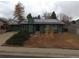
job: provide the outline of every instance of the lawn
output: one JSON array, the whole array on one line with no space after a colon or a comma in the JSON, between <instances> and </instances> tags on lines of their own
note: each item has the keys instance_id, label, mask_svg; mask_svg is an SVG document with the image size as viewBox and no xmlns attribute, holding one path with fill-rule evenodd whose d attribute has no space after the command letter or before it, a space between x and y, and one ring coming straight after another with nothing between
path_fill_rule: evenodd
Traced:
<instances>
[{"instance_id":1,"label":"lawn","mask_svg":"<svg viewBox=\"0 0 79 59\"><path fill-rule=\"evenodd\" d=\"M65 32L67 33L37 33L36 35L32 35L29 39L30 40L25 41L24 44L25 47L36 48L68 48L75 49L79 49L79 36L72 33L71 33Z\"/></svg>"}]
</instances>

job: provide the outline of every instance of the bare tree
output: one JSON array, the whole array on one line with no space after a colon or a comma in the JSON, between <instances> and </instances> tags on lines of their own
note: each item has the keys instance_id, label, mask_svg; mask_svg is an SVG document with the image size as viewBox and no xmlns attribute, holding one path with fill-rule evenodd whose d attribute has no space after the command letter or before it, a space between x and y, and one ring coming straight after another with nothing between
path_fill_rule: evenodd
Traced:
<instances>
[{"instance_id":1,"label":"bare tree","mask_svg":"<svg viewBox=\"0 0 79 59\"><path fill-rule=\"evenodd\" d=\"M60 16L60 20L65 23L64 30L67 31L68 31L68 29L71 23L70 20L71 22L72 17L69 17L68 15L61 13L63 14L58 15Z\"/></svg>"},{"instance_id":2,"label":"bare tree","mask_svg":"<svg viewBox=\"0 0 79 59\"><path fill-rule=\"evenodd\" d=\"M72 17L70 17L67 15L62 13L58 16L60 16L60 20L64 22L65 24L69 24L70 20L71 22Z\"/></svg>"},{"instance_id":3,"label":"bare tree","mask_svg":"<svg viewBox=\"0 0 79 59\"><path fill-rule=\"evenodd\" d=\"M24 11L24 7L20 2L15 6L14 17L15 19L16 17L19 21L19 23L24 20L24 15L23 17Z\"/></svg>"},{"instance_id":4,"label":"bare tree","mask_svg":"<svg viewBox=\"0 0 79 59\"><path fill-rule=\"evenodd\" d=\"M46 19L50 19L51 17L51 13L45 12L44 15L45 20Z\"/></svg>"}]
</instances>

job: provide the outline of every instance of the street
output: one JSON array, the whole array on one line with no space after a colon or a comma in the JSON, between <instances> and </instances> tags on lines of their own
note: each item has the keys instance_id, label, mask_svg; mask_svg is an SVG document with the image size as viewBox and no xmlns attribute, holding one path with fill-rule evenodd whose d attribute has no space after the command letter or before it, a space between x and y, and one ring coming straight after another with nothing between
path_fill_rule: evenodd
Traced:
<instances>
[{"instance_id":1,"label":"street","mask_svg":"<svg viewBox=\"0 0 79 59\"><path fill-rule=\"evenodd\" d=\"M43 57L31 56L18 56L6 55L0 55L0 58L49 58L47 57Z\"/></svg>"}]
</instances>

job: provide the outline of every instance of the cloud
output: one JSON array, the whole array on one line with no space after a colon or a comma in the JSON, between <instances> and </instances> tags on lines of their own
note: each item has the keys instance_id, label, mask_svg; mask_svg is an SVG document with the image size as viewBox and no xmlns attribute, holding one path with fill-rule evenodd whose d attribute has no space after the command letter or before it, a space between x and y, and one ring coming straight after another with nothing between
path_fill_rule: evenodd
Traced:
<instances>
[{"instance_id":1,"label":"cloud","mask_svg":"<svg viewBox=\"0 0 79 59\"><path fill-rule=\"evenodd\" d=\"M18 1L19 1L24 5L26 13L26 15L29 13L31 13L36 16L36 15L41 14L44 12L48 11L49 12L53 10L54 8L54 2L56 1L50 2L53 0L15 0L17 1L14 0L13 1L9 0L7 1L0 1L0 8L3 8L0 10L0 14L5 15L5 17L11 17L13 13L15 5L19 2ZM5 10L6 10L6 11L5 12Z\"/></svg>"},{"instance_id":2,"label":"cloud","mask_svg":"<svg viewBox=\"0 0 79 59\"><path fill-rule=\"evenodd\" d=\"M56 6L61 8L62 12L63 13L64 13L70 16L77 18L79 17L79 1L63 1L58 3L57 2Z\"/></svg>"},{"instance_id":3,"label":"cloud","mask_svg":"<svg viewBox=\"0 0 79 59\"><path fill-rule=\"evenodd\" d=\"M25 13L26 11L25 15L29 14L27 13L32 13L32 15L36 15L35 16L39 14L43 14L45 12L49 12L56 11L56 13L64 13L70 16L77 18L79 15L79 1L63 1L49 0L9 0L5 1L0 1L0 16L7 17L8 18L13 16L13 13L15 6L18 2L19 1L23 4L25 8Z\"/></svg>"}]
</instances>

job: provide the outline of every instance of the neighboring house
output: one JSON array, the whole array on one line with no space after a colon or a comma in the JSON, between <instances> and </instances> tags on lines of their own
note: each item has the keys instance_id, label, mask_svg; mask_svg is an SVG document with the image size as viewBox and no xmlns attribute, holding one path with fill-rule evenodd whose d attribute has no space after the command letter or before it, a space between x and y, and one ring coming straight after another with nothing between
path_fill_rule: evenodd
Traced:
<instances>
[{"instance_id":1,"label":"neighboring house","mask_svg":"<svg viewBox=\"0 0 79 59\"><path fill-rule=\"evenodd\" d=\"M1 19L0 20L0 33L3 33L7 31L8 29L8 23L5 21Z\"/></svg>"},{"instance_id":2,"label":"neighboring house","mask_svg":"<svg viewBox=\"0 0 79 59\"><path fill-rule=\"evenodd\" d=\"M33 19L31 20L25 20L20 23L17 22L19 21L10 21L9 23L10 27L10 31L22 31L27 30L27 31L35 33L36 32L45 32L49 30L50 27L51 31L58 32L63 32L64 24L64 23L56 19Z\"/></svg>"},{"instance_id":3,"label":"neighboring house","mask_svg":"<svg viewBox=\"0 0 79 59\"><path fill-rule=\"evenodd\" d=\"M71 23L68 27L68 31L72 33L77 34L79 35L79 20L75 21L75 23Z\"/></svg>"}]
</instances>

